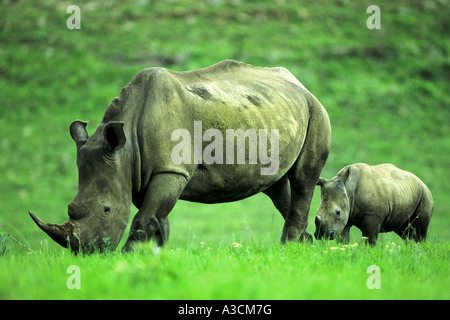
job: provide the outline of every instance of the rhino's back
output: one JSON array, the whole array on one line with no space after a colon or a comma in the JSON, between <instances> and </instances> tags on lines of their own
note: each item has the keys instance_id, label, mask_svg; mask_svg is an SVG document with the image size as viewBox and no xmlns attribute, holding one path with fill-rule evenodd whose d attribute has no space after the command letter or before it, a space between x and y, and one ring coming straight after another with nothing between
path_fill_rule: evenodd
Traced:
<instances>
[{"instance_id":1,"label":"rhino's back","mask_svg":"<svg viewBox=\"0 0 450 320\"><path fill-rule=\"evenodd\" d=\"M230 60L226 60L204 69L182 72L171 72L176 90L176 96L180 99L179 104L175 103L170 107L181 110L180 116L184 125L192 126L193 121L202 121L204 129L213 128L225 131L227 129L280 129L280 138L286 141L291 140L302 141L305 135L310 114L308 100L315 99L289 71L281 67L273 68L257 67L243 63Z\"/></svg>"},{"instance_id":2,"label":"rhino's back","mask_svg":"<svg viewBox=\"0 0 450 320\"><path fill-rule=\"evenodd\" d=\"M405 223L414 212L421 198L425 186L419 178L410 172L402 170L391 164L386 164L371 166L364 164L357 164L352 167L358 171L358 181L355 204L360 212L367 214L375 214L384 216L383 228L387 231L394 229Z\"/></svg>"},{"instance_id":3,"label":"rhino's back","mask_svg":"<svg viewBox=\"0 0 450 320\"><path fill-rule=\"evenodd\" d=\"M231 60L227 60L203 69L183 72L170 72L177 83L178 89L177 93L183 101L189 103L183 107L191 111L195 117L202 118L206 121L212 118L211 125L222 125L230 128L251 127L266 128L283 126L297 128L299 123L305 121L309 114L307 100L310 94L296 78L285 68L268 68L258 67Z\"/></svg>"}]
</instances>

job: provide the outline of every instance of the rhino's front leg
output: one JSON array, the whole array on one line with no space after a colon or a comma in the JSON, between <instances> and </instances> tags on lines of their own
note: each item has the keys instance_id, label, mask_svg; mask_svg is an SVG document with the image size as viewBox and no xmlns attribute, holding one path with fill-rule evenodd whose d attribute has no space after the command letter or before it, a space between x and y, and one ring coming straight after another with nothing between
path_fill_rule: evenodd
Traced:
<instances>
[{"instance_id":1,"label":"rhino's front leg","mask_svg":"<svg viewBox=\"0 0 450 320\"><path fill-rule=\"evenodd\" d=\"M360 228L362 235L365 244L368 244L375 247L377 240L380 230L382 223L382 218L377 216L372 216L372 215L362 221Z\"/></svg>"},{"instance_id":2,"label":"rhino's front leg","mask_svg":"<svg viewBox=\"0 0 450 320\"><path fill-rule=\"evenodd\" d=\"M159 220L159 227L155 234L155 237L157 241L157 246L162 247L168 240L170 231L170 227L168 217L166 217Z\"/></svg>"},{"instance_id":3,"label":"rhino's front leg","mask_svg":"<svg viewBox=\"0 0 450 320\"><path fill-rule=\"evenodd\" d=\"M142 205L139 211L134 218L130 230L129 236L122 250L125 251L131 251L134 243L138 242L149 241L155 235L158 239L158 245L161 246L168 240L169 232L169 225L167 216L174 206L184 188L188 181L185 176L175 173L162 173L153 176L147 188L145 197Z\"/></svg>"}]
</instances>

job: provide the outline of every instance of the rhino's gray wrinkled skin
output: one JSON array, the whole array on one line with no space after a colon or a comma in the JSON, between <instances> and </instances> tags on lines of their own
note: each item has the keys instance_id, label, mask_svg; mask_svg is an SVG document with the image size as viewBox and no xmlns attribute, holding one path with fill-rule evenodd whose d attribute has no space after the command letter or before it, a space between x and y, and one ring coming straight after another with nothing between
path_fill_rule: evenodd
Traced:
<instances>
[{"instance_id":1,"label":"rhino's gray wrinkled skin","mask_svg":"<svg viewBox=\"0 0 450 320\"><path fill-rule=\"evenodd\" d=\"M34 221L58 243L65 246L69 243L72 250L88 252L105 247L105 238L112 249L117 246L129 221L131 202L139 209L133 220L124 251L131 250L133 243L155 238L161 246L169 237L168 215L178 199L208 203L215 203L239 200L261 192L268 195L285 219L281 241L312 238L306 231L308 211L315 186L328 155L331 141L331 130L328 116L321 103L285 68L261 68L234 61L227 60L207 68L185 72L175 72L162 68L152 68L141 71L110 104L98 129L89 138L83 121L75 121L69 129L77 147L77 162L79 173L78 193L69 206L69 221L61 225L47 224L30 212ZM219 129L225 138L227 129L279 129L279 156L278 171L272 175L260 175L262 164L183 164L175 164L171 159L171 151L178 141L171 141L171 135L176 129L185 128L193 134L194 121L202 121L203 130L211 128Z\"/></svg>"},{"instance_id":2,"label":"rhino's gray wrinkled skin","mask_svg":"<svg viewBox=\"0 0 450 320\"><path fill-rule=\"evenodd\" d=\"M371 166L361 163L345 166L335 177L329 180L320 177L318 184L321 188L321 200L315 221L316 227L315 235L317 239L326 238L330 239L337 238L345 242L349 241L349 228L354 225L362 231L362 235L368 239L369 244L375 245L379 233L394 231L403 239L413 239L417 241L426 240L427 231L433 210L433 201L431 193L425 184L413 174L398 168L390 164Z\"/></svg>"}]
</instances>

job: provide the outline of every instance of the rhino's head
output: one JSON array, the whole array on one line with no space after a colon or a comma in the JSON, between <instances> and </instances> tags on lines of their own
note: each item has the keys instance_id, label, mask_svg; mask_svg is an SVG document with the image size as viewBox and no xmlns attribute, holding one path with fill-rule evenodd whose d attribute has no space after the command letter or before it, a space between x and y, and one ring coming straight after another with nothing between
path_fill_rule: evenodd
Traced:
<instances>
[{"instance_id":1,"label":"rhino's head","mask_svg":"<svg viewBox=\"0 0 450 320\"><path fill-rule=\"evenodd\" d=\"M128 223L131 207L131 175L129 167L129 156L125 151L126 139L123 128L123 122L112 121L105 124L101 124L92 136L88 137L85 122L75 121L70 125L70 133L77 146L77 162L79 177L78 192L73 201L69 203L68 208L69 220L61 225L50 224L43 221L30 211L31 216L37 225L55 241L64 247L70 246L71 250L75 252L81 251L90 253L97 249L102 250L106 247L115 248L119 242Z\"/></svg>"},{"instance_id":2,"label":"rhino's head","mask_svg":"<svg viewBox=\"0 0 450 320\"><path fill-rule=\"evenodd\" d=\"M316 230L314 234L316 239L320 239L324 238L329 239L333 239L338 237L348 222L353 195L347 186L347 181L351 170L347 167L339 172L337 176L332 179L328 180L320 178L317 185L321 186L321 200L315 220Z\"/></svg>"}]
</instances>

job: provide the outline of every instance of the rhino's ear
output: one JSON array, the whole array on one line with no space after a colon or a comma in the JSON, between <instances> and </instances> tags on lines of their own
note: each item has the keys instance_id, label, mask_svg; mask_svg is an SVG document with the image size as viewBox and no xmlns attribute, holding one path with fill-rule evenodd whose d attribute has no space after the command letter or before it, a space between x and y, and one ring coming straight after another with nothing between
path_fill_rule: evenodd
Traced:
<instances>
[{"instance_id":1,"label":"rhino's ear","mask_svg":"<svg viewBox=\"0 0 450 320\"><path fill-rule=\"evenodd\" d=\"M354 192L356 188L357 178L356 173L352 169L350 165L343 169L341 175L339 176L339 180L345 187L347 191L352 193Z\"/></svg>"},{"instance_id":2,"label":"rhino's ear","mask_svg":"<svg viewBox=\"0 0 450 320\"><path fill-rule=\"evenodd\" d=\"M77 148L78 149L85 144L89 137L86 128L87 122L77 120L77 121L72 122L69 129L72 139L76 142Z\"/></svg>"},{"instance_id":3,"label":"rhino's ear","mask_svg":"<svg viewBox=\"0 0 450 320\"><path fill-rule=\"evenodd\" d=\"M327 181L325 178L320 177L317 183L317 185L322 187Z\"/></svg>"},{"instance_id":4,"label":"rhino's ear","mask_svg":"<svg viewBox=\"0 0 450 320\"><path fill-rule=\"evenodd\" d=\"M125 145L126 139L125 135L123 130L124 122L118 121L109 121L105 126L103 130L104 140L105 138L106 147L109 152L115 152L121 149Z\"/></svg>"}]
</instances>

